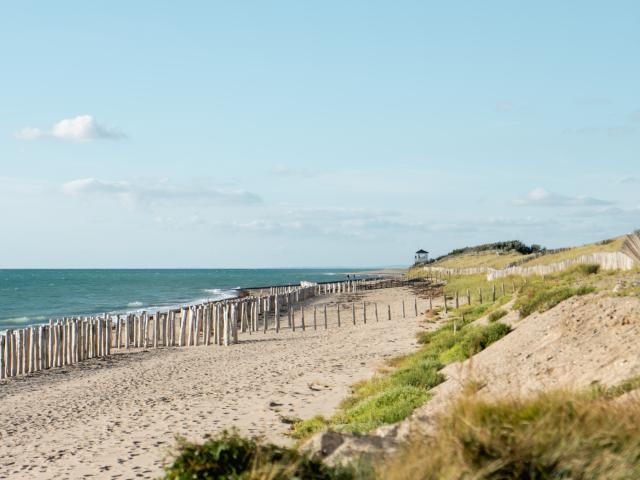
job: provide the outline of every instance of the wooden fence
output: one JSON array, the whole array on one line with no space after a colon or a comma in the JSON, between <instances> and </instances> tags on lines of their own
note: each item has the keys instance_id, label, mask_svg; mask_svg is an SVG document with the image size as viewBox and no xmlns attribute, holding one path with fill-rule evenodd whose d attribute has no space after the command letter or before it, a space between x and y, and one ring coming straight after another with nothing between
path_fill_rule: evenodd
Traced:
<instances>
[{"instance_id":1,"label":"wooden fence","mask_svg":"<svg viewBox=\"0 0 640 480\"><path fill-rule=\"evenodd\" d=\"M48 325L37 325L15 330L7 330L0 337L0 379L27 375L42 370L76 364L87 359L109 356L113 350L127 350L137 348L184 347L204 345L229 345L238 343L238 333L252 333L271 330L279 332L284 321L289 329L296 330L296 304L317 296L404 285L404 281L383 279L379 280L358 280L319 284L303 284L297 287L272 287L252 292L249 296L201 303L163 312L159 311L122 314L104 314L99 316L66 318L61 320L50 320ZM299 311L298 328L306 329L303 307ZM317 328L318 314L317 305L313 311L313 328ZM327 305L322 310L322 322L327 329ZM366 303L363 303L363 318L366 324L367 316ZM354 302L352 308L352 321L356 322ZM379 317L377 304L374 308L376 321ZM416 316L418 311L416 298L414 308ZM336 315L340 326L340 308ZM391 310L387 305L389 319Z\"/></svg>"}]
</instances>

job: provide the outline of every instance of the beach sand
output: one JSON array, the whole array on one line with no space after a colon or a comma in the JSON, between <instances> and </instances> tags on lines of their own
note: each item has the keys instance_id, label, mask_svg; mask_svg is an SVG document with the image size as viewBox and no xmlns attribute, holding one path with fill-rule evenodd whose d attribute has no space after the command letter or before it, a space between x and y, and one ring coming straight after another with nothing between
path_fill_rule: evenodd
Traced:
<instances>
[{"instance_id":1,"label":"beach sand","mask_svg":"<svg viewBox=\"0 0 640 480\"><path fill-rule=\"evenodd\" d=\"M393 288L315 298L306 303L306 331L285 329L279 333L240 334L240 344L229 347L209 346L163 349L117 354L105 359L93 359L76 366L41 372L31 378L6 381L0 384L0 478L156 478L162 474L162 466L170 447L175 446L175 434L199 441L222 429L234 427L247 434L264 436L268 440L283 444L291 443L283 417L308 418L317 414L330 415L349 392L349 386L358 381L370 377L386 358L415 350L417 332L423 327L413 311L413 293L407 288ZM338 329L335 301L357 301L357 325L352 325L351 307L345 303L341 315L342 326ZM322 308L318 308L318 330L313 330L312 305L328 305L329 328L324 330ZM368 324L363 325L361 301L378 302L380 321L376 323L372 304L367 307ZM386 304L391 304L393 320L387 321ZM402 319L401 300L407 301L406 318ZM428 302L421 299L418 310L425 311Z\"/></svg>"}]
</instances>

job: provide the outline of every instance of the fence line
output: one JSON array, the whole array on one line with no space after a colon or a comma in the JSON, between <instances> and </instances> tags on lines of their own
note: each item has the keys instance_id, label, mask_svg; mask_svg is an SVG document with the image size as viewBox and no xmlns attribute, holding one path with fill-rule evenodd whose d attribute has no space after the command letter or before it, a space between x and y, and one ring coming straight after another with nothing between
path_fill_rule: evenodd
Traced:
<instances>
[{"instance_id":1,"label":"fence line","mask_svg":"<svg viewBox=\"0 0 640 480\"><path fill-rule=\"evenodd\" d=\"M0 379L19 376L26 376L37 371L77 364L88 359L110 356L113 350L124 351L134 348L187 347L203 345L219 345L226 346L238 343L238 333L254 334L260 331L265 333L269 330L280 331L283 318L289 328L295 331L296 325L295 305L308 299L319 296L406 285L406 282L392 279L377 280L355 280L322 284L303 283L298 287L276 287L252 291L252 295L191 305L167 311L146 312L122 314L105 314L97 316L67 318L49 321L48 325L29 326L19 329L8 329L0 337ZM303 305L299 310L298 325L305 330ZM323 307L324 329L328 328L326 303ZM313 327L317 328L316 304L313 315ZM366 324L366 304L364 304L363 319ZM340 309L338 304L337 314L340 327ZM356 324L355 308L353 304L353 320ZM416 317L418 311L416 298L415 303Z\"/></svg>"},{"instance_id":2,"label":"fence line","mask_svg":"<svg viewBox=\"0 0 640 480\"><path fill-rule=\"evenodd\" d=\"M513 275L523 276L540 275L548 275L562 271L575 265L584 264L594 264L599 265L602 270L631 270L638 266L638 262L625 253L619 252L600 252L590 254L582 255L578 257L546 265L537 265L528 267L524 266L515 266L502 269L496 269L484 266L483 267L451 268L427 266L423 267L425 271L429 272L429 276L435 278L444 278L445 276L462 275L487 274L487 281L491 281Z\"/></svg>"}]
</instances>

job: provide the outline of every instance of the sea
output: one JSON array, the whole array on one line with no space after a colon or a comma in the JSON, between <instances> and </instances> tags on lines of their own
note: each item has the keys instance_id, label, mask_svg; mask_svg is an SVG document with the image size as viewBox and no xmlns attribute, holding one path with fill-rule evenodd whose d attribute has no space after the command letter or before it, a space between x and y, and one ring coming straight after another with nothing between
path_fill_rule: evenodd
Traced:
<instances>
[{"instance_id":1,"label":"sea","mask_svg":"<svg viewBox=\"0 0 640 480\"><path fill-rule=\"evenodd\" d=\"M345 280L353 270L343 269L4 269L0 269L0 330L20 328L24 326L46 323L51 319L107 313L115 314L146 310L165 309L208 299L215 300L235 297L241 288L298 284L302 281L321 282Z\"/></svg>"}]
</instances>

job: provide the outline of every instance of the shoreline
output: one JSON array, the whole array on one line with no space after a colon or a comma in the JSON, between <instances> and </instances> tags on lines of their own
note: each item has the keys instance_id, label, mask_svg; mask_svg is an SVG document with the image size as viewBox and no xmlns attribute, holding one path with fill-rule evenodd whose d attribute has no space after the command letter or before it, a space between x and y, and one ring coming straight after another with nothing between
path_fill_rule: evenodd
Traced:
<instances>
[{"instance_id":1,"label":"shoreline","mask_svg":"<svg viewBox=\"0 0 640 480\"><path fill-rule=\"evenodd\" d=\"M14 330L24 328L38 327L48 325L50 320L56 320L70 318L92 317L99 316L106 314L116 316L134 314L139 314L144 312L165 314L171 311L177 312L184 308L192 307L199 304L217 302L239 298L243 295L243 292L253 292L275 288L300 287L300 282L296 283L279 284L256 286L239 286L231 288L214 288L209 290L220 290L220 295L209 297L205 296L201 297L196 297L191 300L163 305L156 306L152 305L144 307L133 307L108 311L94 311L93 313L73 314L69 314L52 317L48 317L44 315L37 315L37 321L26 323L16 323L6 328L0 328L0 336L4 335L7 330ZM361 271L352 273L341 273L335 275L337 276L356 275L358 280L368 280L385 275L380 275L376 272ZM344 281L344 278L337 279L333 278L332 280L311 282L320 285L326 285ZM28 315L4 320L5 322L23 318L29 319ZM229 293L235 291L235 295ZM4 321L0 319L0 324Z\"/></svg>"},{"instance_id":2,"label":"shoreline","mask_svg":"<svg viewBox=\"0 0 640 480\"><path fill-rule=\"evenodd\" d=\"M408 286L315 296L301 303L307 310L307 328L292 330L285 326L280 332L241 333L241 342L228 348L208 347L182 348L164 347L158 350L137 349L59 369L39 372L29 380L4 383L0 391L4 408L0 415L0 433L4 440L0 448L0 466L12 478L50 478L92 476L100 478L156 478L161 473L162 459L168 448L174 445L175 433L198 441L223 428L237 427L246 434L263 436L279 443L292 443L285 435L288 428L284 417L309 418L317 414L330 415L348 393L350 385L373 375L384 359L417 349L416 334L421 328L421 316L402 317L400 301L413 301L414 295ZM391 305L392 321L382 317L376 322L371 311L366 325L358 301ZM313 307L320 311L328 307L328 329L318 322L317 329L312 328ZM357 322L354 326L349 315L354 300L357 307ZM338 328L336 313L337 306L344 310L342 325Z\"/></svg>"}]
</instances>

